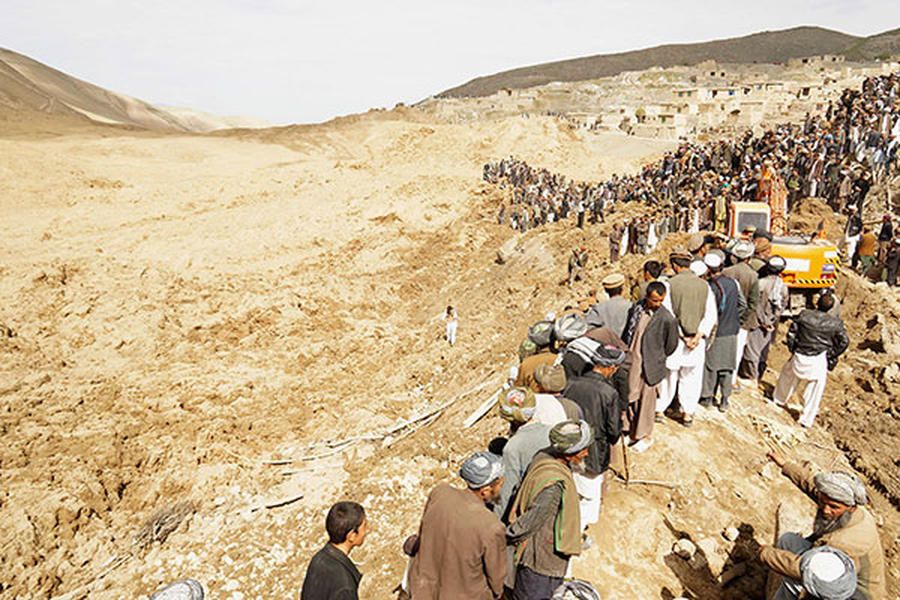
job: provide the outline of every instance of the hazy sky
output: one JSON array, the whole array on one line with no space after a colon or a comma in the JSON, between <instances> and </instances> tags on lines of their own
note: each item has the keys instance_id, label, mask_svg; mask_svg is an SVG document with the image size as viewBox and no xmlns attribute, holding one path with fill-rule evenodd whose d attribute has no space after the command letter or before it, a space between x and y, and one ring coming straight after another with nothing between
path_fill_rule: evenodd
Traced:
<instances>
[{"instance_id":1,"label":"hazy sky","mask_svg":"<svg viewBox=\"0 0 900 600\"><path fill-rule=\"evenodd\" d=\"M900 0L719 0L456 0L439 2L426 0L179 0L0 0L0 44L95 84L156 103L187 106L219 114L251 115L278 123L318 121L375 107L390 107L399 101L413 102L476 77L516 67L566 58L636 49L665 43L703 41L801 25L819 25L859 36L900 27Z\"/></svg>"}]
</instances>

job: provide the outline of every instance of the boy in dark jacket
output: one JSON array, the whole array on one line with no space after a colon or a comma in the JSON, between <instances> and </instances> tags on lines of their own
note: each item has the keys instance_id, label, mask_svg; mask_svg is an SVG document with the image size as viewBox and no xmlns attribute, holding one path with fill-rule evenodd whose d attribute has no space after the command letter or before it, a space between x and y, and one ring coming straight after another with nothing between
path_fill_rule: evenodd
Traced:
<instances>
[{"instance_id":1,"label":"boy in dark jacket","mask_svg":"<svg viewBox=\"0 0 900 600\"><path fill-rule=\"evenodd\" d=\"M367 524L364 508L359 504L354 502L339 502L331 507L326 518L326 528L330 541L313 557L308 566L301 593L301 600L358 600L358 586L362 576L349 557L352 549L363 544L366 536Z\"/></svg>"}]
</instances>

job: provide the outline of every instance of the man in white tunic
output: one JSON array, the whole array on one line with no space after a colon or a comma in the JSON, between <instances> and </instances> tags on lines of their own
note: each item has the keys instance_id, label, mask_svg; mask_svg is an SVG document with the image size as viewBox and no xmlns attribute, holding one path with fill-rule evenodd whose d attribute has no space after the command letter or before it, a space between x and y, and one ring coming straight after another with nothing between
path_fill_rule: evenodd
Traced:
<instances>
[{"instance_id":1,"label":"man in white tunic","mask_svg":"<svg viewBox=\"0 0 900 600\"><path fill-rule=\"evenodd\" d=\"M818 413L824 391L828 371L834 368L840 355L848 348L849 342L843 321L828 312L833 308L835 300L833 294L821 295L815 310L807 309L801 312L791 325L787 337L787 343L792 355L782 368L774 391L773 398L776 404L785 406L801 381L807 381L807 386L803 393L804 406L798 422L804 427L811 428Z\"/></svg>"},{"instance_id":2,"label":"man in white tunic","mask_svg":"<svg viewBox=\"0 0 900 600\"><path fill-rule=\"evenodd\" d=\"M683 249L674 251L669 257L675 275L666 282L670 292L666 296L664 305L676 318L679 324L680 338L675 352L667 358L666 365L670 373L660 384L656 412L657 421L661 421L665 410L672 402L677 392L682 412L681 419L684 426L691 426L701 395L707 340L717 323L717 309L714 295L704 279L699 276L705 274L706 268L702 261L691 261L690 253Z\"/></svg>"}]
</instances>

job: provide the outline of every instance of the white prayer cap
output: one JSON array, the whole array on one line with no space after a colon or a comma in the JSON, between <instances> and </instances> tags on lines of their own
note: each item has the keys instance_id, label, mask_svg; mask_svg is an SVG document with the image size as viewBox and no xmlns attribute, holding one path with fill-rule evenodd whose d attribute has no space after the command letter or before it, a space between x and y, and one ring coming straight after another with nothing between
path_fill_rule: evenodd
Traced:
<instances>
[{"instance_id":1,"label":"white prayer cap","mask_svg":"<svg viewBox=\"0 0 900 600\"><path fill-rule=\"evenodd\" d=\"M699 260L694 260L690 265L690 270L696 275L701 277L706 274L708 270L707 265L703 261Z\"/></svg>"},{"instance_id":2,"label":"white prayer cap","mask_svg":"<svg viewBox=\"0 0 900 600\"><path fill-rule=\"evenodd\" d=\"M809 560L808 567L818 580L825 582L832 582L845 574L846 568L842 560L838 555L828 552L823 552L815 555Z\"/></svg>"},{"instance_id":3,"label":"white prayer cap","mask_svg":"<svg viewBox=\"0 0 900 600\"><path fill-rule=\"evenodd\" d=\"M722 258L714 253L709 253L705 255L704 260L705 265L711 269L715 269L719 268L722 264Z\"/></svg>"}]
</instances>

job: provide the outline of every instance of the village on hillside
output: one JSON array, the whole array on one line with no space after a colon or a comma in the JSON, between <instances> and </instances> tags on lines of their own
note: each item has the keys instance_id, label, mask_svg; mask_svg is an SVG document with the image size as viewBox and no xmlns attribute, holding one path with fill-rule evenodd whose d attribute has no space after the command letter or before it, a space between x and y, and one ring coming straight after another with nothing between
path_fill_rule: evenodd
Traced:
<instances>
[{"instance_id":1,"label":"village on hillside","mask_svg":"<svg viewBox=\"0 0 900 600\"><path fill-rule=\"evenodd\" d=\"M790 60L785 64L723 64L707 61L696 65L622 73L614 77L571 83L556 82L541 86L515 90L507 89L489 96L474 98L430 98L416 105L421 109L451 122L464 122L513 116L551 115L567 121L576 129L595 132L623 132L629 135L674 140L725 134L752 129L757 133L773 122L801 120L806 114L821 112L847 88L857 88L865 78L895 72L900 66L900 56L877 62L847 62L842 55L821 55Z\"/></svg>"}]
</instances>

